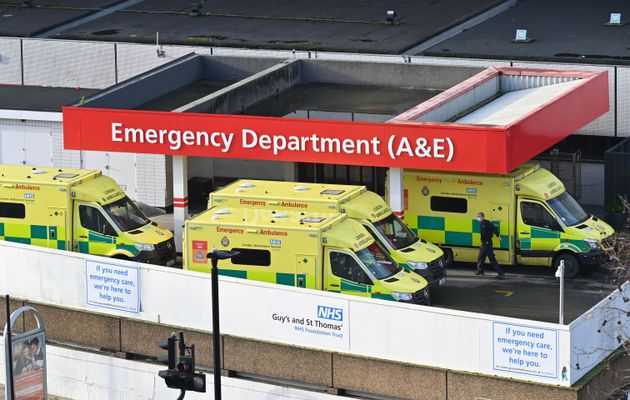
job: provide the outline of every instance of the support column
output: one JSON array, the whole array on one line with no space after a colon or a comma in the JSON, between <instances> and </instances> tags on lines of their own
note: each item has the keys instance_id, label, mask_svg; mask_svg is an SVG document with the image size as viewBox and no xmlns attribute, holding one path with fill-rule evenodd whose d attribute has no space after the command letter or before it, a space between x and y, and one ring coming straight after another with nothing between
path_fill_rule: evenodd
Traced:
<instances>
[{"instance_id":1,"label":"support column","mask_svg":"<svg viewBox=\"0 0 630 400\"><path fill-rule=\"evenodd\" d=\"M174 225L174 234L176 250L178 252L182 252L182 240L183 226L189 215L188 204L189 200L187 191L188 173L187 156L173 156L173 203Z\"/></svg>"},{"instance_id":2,"label":"support column","mask_svg":"<svg viewBox=\"0 0 630 400\"><path fill-rule=\"evenodd\" d=\"M397 215L402 216L404 212L404 202L403 179L403 175L404 169L400 168L389 168L387 193L389 198L387 199L390 206L393 212Z\"/></svg>"}]
</instances>

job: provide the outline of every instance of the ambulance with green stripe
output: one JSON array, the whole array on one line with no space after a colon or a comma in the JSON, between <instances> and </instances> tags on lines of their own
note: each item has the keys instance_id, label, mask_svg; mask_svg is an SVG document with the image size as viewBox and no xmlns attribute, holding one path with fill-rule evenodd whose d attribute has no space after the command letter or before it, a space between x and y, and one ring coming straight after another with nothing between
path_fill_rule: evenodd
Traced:
<instances>
[{"instance_id":1,"label":"ambulance with green stripe","mask_svg":"<svg viewBox=\"0 0 630 400\"><path fill-rule=\"evenodd\" d=\"M403 268L416 272L428 281L430 286L443 285L446 281L446 275L442 249L418 237L396 216L380 196L370 191L364 186L256 180L239 180L210 194L208 206L235 207L260 207L274 210L336 213L344 213L351 219L360 222L375 240L390 253L391 257Z\"/></svg>"},{"instance_id":2,"label":"ambulance with green stripe","mask_svg":"<svg viewBox=\"0 0 630 400\"><path fill-rule=\"evenodd\" d=\"M219 273L223 275L293 286L417 304L429 304L429 293L426 280L414 273L402 269L372 237L363 225L339 213L330 214L246 208L222 208L214 207L186 221L184 234L183 263L185 269L204 272L212 271L206 255L214 249L238 251L239 255L219 262Z\"/></svg>"},{"instance_id":3,"label":"ambulance with green stripe","mask_svg":"<svg viewBox=\"0 0 630 400\"><path fill-rule=\"evenodd\" d=\"M9 165L0 165L0 239L51 248L171 266L175 259L175 249L173 236L170 231L150 221L146 216L125 194L115 181L94 170L43 168Z\"/></svg>"},{"instance_id":4,"label":"ambulance with green stripe","mask_svg":"<svg viewBox=\"0 0 630 400\"><path fill-rule=\"evenodd\" d=\"M587 214L577 202L566 190L562 182L550 172L533 164L527 164L506 175L490 175L410 170L404 170L404 192L405 206L404 219L413 231L444 248L448 260L475 262L480 244L479 223L476 219L477 212L484 212L486 219L491 220L499 229L501 240L495 237L493 244L499 264L510 265L517 264L551 266L557 268L561 261L565 261L565 276L571 278L578 275L581 268L607 261L606 252L610 247L609 239L615 232L608 224L594 216Z\"/></svg>"}]
</instances>

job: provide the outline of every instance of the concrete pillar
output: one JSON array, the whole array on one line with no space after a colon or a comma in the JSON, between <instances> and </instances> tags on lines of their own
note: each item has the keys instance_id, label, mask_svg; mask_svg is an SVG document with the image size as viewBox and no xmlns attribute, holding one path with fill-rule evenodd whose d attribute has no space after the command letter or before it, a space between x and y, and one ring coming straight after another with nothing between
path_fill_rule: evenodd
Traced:
<instances>
[{"instance_id":1,"label":"concrete pillar","mask_svg":"<svg viewBox=\"0 0 630 400\"><path fill-rule=\"evenodd\" d=\"M189 217L188 204L189 201L187 189L188 173L187 156L173 156L173 200L174 222L174 230L175 244L177 252L182 252L182 239L183 227L185 220Z\"/></svg>"},{"instance_id":2,"label":"concrete pillar","mask_svg":"<svg viewBox=\"0 0 630 400\"><path fill-rule=\"evenodd\" d=\"M285 162L284 165L284 180L290 182L295 182L297 179L297 163L293 162Z\"/></svg>"},{"instance_id":3,"label":"concrete pillar","mask_svg":"<svg viewBox=\"0 0 630 400\"><path fill-rule=\"evenodd\" d=\"M403 180L403 172L405 171L401 168L389 168L388 181L388 202L391 208L394 213L400 216L404 213L404 203Z\"/></svg>"}]
</instances>

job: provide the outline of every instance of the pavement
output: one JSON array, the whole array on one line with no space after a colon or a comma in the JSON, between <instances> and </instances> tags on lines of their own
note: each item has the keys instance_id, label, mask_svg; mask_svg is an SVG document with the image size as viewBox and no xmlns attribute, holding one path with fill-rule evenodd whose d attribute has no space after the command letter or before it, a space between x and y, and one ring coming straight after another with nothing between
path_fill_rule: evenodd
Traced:
<instances>
[{"instance_id":1,"label":"pavement","mask_svg":"<svg viewBox=\"0 0 630 400\"><path fill-rule=\"evenodd\" d=\"M457 263L448 269L447 284L431 291L433 305L439 307L540 321L557 323L559 315L559 282L554 275L556 271L548 267L518 266L503 266L508 276L503 280L496 280L496 273L488 265L484 276L474 276L475 265L467 263ZM587 270L575 280L565 280L565 306L564 323L568 324L587 311L612 292L616 287L610 283L607 270L602 267L596 267Z\"/></svg>"}]
</instances>

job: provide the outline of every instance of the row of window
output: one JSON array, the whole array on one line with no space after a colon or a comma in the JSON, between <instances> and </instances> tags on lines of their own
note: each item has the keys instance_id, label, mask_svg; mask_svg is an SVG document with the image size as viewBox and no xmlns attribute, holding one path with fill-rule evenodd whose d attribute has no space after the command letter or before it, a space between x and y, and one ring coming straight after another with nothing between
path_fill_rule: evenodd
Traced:
<instances>
[{"instance_id":1,"label":"row of window","mask_svg":"<svg viewBox=\"0 0 630 400\"><path fill-rule=\"evenodd\" d=\"M354 282L370 284L370 280L367 274L350 254L339 252L331 252L330 257L332 273L337 276ZM234 248L231 250L240 252L237 256L232 257L231 262L238 265L259 266L270 266L271 262L271 254L269 250Z\"/></svg>"},{"instance_id":2,"label":"row of window","mask_svg":"<svg viewBox=\"0 0 630 400\"><path fill-rule=\"evenodd\" d=\"M550 214L541 204L532 202L521 202L521 216L524 223L531 226L541 227L555 230L559 230L559 226L555 217ZM467 199L463 198L458 198L438 196L432 196L430 200L430 207L432 211L442 212L463 213L468 213L467 203Z\"/></svg>"}]
</instances>

